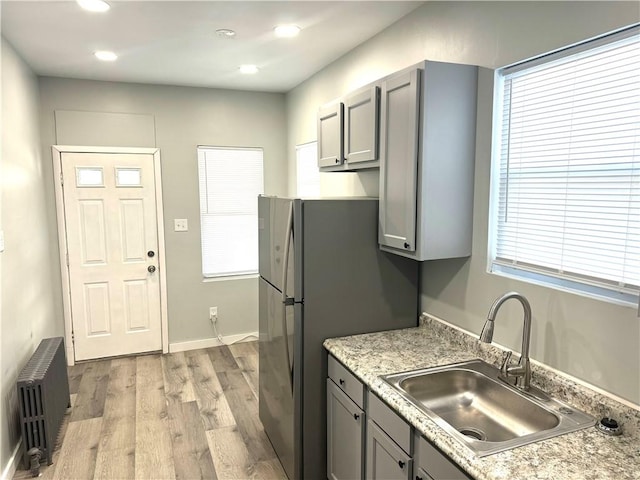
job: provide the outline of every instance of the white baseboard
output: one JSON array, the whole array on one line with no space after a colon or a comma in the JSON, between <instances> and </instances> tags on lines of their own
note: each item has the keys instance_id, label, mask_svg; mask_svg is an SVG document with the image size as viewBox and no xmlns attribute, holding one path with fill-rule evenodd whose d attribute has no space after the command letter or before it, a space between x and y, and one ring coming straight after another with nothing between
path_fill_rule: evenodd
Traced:
<instances>
[{"instance_id":1,"label":"white baseboard","mask_svg":"<svg viewBox=\"0 0 640 480\"><path fill-rule=\"evenodd\" d=\"M11 480L13 477L17 469L17 467L21 459L19 455L21 451L22 443L22 439L20 439L13 452L7 464L3 470L1 475L0 480Z\"/></svg>"},{"instance_id":2,"label":"white baseboard","mask_svg":"<svg viewBox=\"0 0 640 480\"><path fill-rule=\"evenodd\" d=\"M224 345L216 337L184 342L173 343L169 344L169 353L181 352L190 350L214 347ZM235 343L247 341L253 341L258 339L258 331L254 332L250 332L242 334L230 335L222 337L224 344L229 345Z\"/></svg>"}]
</instances>

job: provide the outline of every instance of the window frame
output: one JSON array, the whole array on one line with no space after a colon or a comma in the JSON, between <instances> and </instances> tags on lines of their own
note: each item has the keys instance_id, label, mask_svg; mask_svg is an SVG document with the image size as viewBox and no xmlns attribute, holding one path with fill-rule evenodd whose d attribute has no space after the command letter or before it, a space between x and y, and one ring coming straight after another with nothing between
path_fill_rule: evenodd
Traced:
<instances>
[{"instance_id":1,"label":"window frame","mask_svg":"<svg viewBox=\"0 0 640 480\"><path fill-rule=\"evenodd\" d=\"M490 274L494 274L586 297L633 308L638 308L640 286L613 288L604 287L596 281L590 281L589 277L579 278L563 277L559 274L553 275L547 270L541 267L537 269L535 265L517 266L496 262L498 238L501 153L505 76L525 70L534 69L550 62L591 50L624 39L640 35L640 24L636 24L581 42L498 69L494 73L494 86L492 132L490 187L487 256L486 272Z\"/></svg>"},{"instance_id":2,"label":"window frame","mask_svg":"<svg viewBox=\"0 0 640 480\"><path fill-rule=\"evenodd\" d=\"M318 161L318 141L312 141L301 144L295 145L296 159L296 196L301 197L320 197L321 193L320 182L320 171L317 163ZM313 148L315 151L314 164L317 171L317 192L311 195L301 191L301 162L302 158L300 154L301 153Z\"/></svg>"},{"instance_id":3,"label":"window frame","mask_svg":"<svg viewBox=\"0 0 640 480\"><path fill-rule=\"evenodd\" d=\"M203 278L203 282L222 281L238 279L257 278L259 270L258 254L258 246L256 243L256 260L255 269L231 272L223 272L209 273L205 272L205 241L203 223L203 215L209 214L202 210L203 193L201 189L203 182L201 175L201 156L206 155L206 151L220 151L224 150L241 151L259 151L261 155L261 188L258 195L264 195L264 148L260 147L230 146L206 145L197 145L196 154L198 177L198 191L200 230L200 250L201 256L200 261L201 273ZM256 220L256 236L258 229L257 195L256 198L256 210L255 214ZM206 185L206 178L204 182ZM207 195L205 191L204 195Z\"/></svg>"}]
</instances>

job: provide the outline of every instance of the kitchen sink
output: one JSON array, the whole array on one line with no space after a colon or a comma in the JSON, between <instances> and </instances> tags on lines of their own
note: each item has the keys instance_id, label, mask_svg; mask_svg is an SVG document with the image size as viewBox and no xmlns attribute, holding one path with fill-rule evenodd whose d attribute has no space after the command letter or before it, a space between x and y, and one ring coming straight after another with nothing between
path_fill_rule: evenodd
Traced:
<instances>
[{"instance_id":1,"label":"kitchen sink","mask_svg":"<svg viewBox=\"0 0 640 480\"><path fill-rule=\"evenodd\" d=\"M550 397L539 389L532 387L527 391L520 390L504 380L499 369L479 359L461 363L388 375L380 377L389 384L448 433L466 445L478 456L484 456L592 426L596 423L594 418L570 406Z\"/></svg>"}]
</instances>

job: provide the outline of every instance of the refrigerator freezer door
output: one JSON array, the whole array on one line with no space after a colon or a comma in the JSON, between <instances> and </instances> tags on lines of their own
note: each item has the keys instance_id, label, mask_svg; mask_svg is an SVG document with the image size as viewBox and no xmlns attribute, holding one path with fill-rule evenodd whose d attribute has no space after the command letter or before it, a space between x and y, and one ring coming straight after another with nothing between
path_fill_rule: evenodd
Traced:
<instances>
[{"instance_id":1,"label":"refrigerator freezer door","mask_svg":"<svg viewBox=\"0 0 640 480\"><path fill-rule=\"evenodd\" d=\"M288 297L294 297L295 269L295 251L293 237L293 199L259 196L259 275L281 292L283 288L283 271L285 250L288 237L290 244L289 255L286 292Z\"/></svg>"},{"instance_id":2,"label":"refrigerator freezer door","mask_svg":"<svg viewBox=\"0 0 640 480\"><path fill-rule=\"evenodd\" d=\"M259 284L259 415L265 430L289 478L294 479L294 405L292 389L292 382L294 323L294 305L283 305L281 292L261 278Z\"/></svg>"}]
</instances>

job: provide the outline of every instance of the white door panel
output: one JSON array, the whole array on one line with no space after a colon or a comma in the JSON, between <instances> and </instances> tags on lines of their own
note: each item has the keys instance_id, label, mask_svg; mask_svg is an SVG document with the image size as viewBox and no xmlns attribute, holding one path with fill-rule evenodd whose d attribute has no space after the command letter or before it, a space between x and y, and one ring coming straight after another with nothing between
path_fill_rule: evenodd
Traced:
<instances>
[{"instance_id":1,"label":"white door panel","mask_svg":"<svg viewBox=\"0 0 640 480\"><path fill-rule=\"evenodd\" d=\"M107 283L86 283L84 286L84 297L83 299L85 308L84 312L86 323L86 332L87 336L107 335L111 333L109 284Z\"/></svg>"},{"instance_id":2,"label":"white door panel","mask_svg":"<svg viewBox=\"0 0 640 480\"><path fill-rule=\"evenodd\" d=\"M162 349L160 289L157 255L158 245L153 154L121 154L69 153L62 154L63 190L74 340L75 360L80 360L158 350Z\"/></svg>"},{"instance_id":3,"label":"white door panel","mask_svg":"<svg viewBox=\"0 0 640 480\"><path fill-rule=\"evenodd\" d=\"M106 248L106 233L104 215L104 206L102 200L79 200L78 205L79 225L81 229L80 236L80 249L82 265L86 266L99 264L103 265L107 264Z\"/></svg>"},{"instance_id":4,"label":"white door panel","mask_svg":"<svg viewBox=\"0 0 640 480\"><path fill-rule=\"evenodd\" d=\"M120 201L120 211L123 254L122 261L125 263L144 263L146 260L145 243L145 231L144 218L145 214L144 203L142 199L126 199Z\"/></svg>"},{"instance_id":5,"label":"white door panel","mask_svg":"<svg viewBox=\"0 0 640 480\"><path fill-rule=\"evenodd\" d=\"M127 332L146 330L150 329L150 317L148 297L149 296L148 287L148 283L145 278L140 280L129 280L124 282L124 294L125 300L124 305L125 323Z\"/></svg>"}]
</instances>

